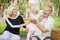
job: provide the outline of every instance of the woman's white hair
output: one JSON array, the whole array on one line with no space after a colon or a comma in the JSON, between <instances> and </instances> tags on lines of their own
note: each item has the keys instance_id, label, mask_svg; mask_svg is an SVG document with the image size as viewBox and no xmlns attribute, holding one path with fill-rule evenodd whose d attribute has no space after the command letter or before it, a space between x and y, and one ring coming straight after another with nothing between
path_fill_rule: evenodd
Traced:
<instances>
[{"instance_id":1,"label":"woman's white hair","mask_svg":"<svg viewBox=\"0 0 60 40\"><path fill-rule=\"evenodd\" d=\"M14 7L18 9L18 6L14 4L12 4L8 7L7 12L7 14L8 16L12 15L12 11L14 8ZM19 14L19 10L17 14L18 16Z\"/></svg>"}]
</instances>

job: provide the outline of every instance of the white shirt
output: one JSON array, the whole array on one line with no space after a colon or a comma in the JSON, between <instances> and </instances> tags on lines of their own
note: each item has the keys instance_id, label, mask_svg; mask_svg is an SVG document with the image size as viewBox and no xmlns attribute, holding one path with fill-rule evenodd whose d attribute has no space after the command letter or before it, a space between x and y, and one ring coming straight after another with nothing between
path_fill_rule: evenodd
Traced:
<instances>
[{"instance_id":1,"label":"white shirt","mask_svg":"<svg viewBox=\"0 0 60 40\"><path fill-rule=\"evenodd\" d=\"M50 15L48 18L44 18L40 23L40 25L43 25L46 29L50 30L48 32L44 33L40 30L41 31L37 30L39 31L36 31L35 35L38 36L43 40L45 37L50 36L51 36L51 31L54 24L54 20Z\"/></svg>"},{"instance_id":2,"label":"white shirt","mask_svg":"<svg viewBox=\"0 0 60 40\"><path fill-rule=\"evenodd\" d=\"M38 30L38 27L36 27L36 25L32 23L30 23L25 27L29 28L30 31L35 31L36 29L37 28ZM39 13L36 15L35 16L32 12L30 15L30 18L32 18L38 21L38 18L42 15Z\"/></svg>"}]
</instances>

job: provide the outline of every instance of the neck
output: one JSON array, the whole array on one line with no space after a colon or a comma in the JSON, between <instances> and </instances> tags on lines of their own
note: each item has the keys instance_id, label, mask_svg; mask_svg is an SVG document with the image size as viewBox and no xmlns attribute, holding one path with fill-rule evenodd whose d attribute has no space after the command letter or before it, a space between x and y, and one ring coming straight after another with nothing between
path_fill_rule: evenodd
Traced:
<instances>
[{"instance_id":1,"label":"neck","mask_svg":"<svg viewBox=\"0 0 60 40\"><path fill-rule=\"evenodd\" d=\"M15 15L10 16L13 18L14 18L17 16Z\"/></svg>"},{"instance_id":2,"label":"neck","mask_svg":"<svg viewBox=\"0 0 60 40\"><path fill-rule=\"evenodd\" d=\"M43 18L47 18L52 14L48 14L50 15L43 16Z\"/></svg>"},{"instance_id":3,"label":"neck","mask_svg":"<svg viewBox=\"0 0 60 40\"><path fill-rule=\"evenodd\" d=\"M44 17L43 15L43 18L48 18L49 16Z\"/></svg>"},{"instance_id":4,"label":"neck","mask_svg":"<svg viewBox=\"0 0 60 40\"><path fill-rule=\"evenodd\" d=\"M33 13L36 15L37 15L37 13Z\"/></svg>"}]
</instances>

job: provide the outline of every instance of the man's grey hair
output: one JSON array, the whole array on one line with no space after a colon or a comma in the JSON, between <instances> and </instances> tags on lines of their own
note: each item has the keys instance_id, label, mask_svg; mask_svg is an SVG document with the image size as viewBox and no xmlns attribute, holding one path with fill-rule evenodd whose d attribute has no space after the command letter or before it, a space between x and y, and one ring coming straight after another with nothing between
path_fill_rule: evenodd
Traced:
<instances>
[{"instance_id":1,"label":"man's grey hair","mask_svg":"<svg viewBox=\"0 0 60 40\"><path fill-rule=\"evenodd\" d=\"M51 8L51 13L53 10L53 9L52 5L47 5L47 7Z\"/></svg>"}]
</instances>

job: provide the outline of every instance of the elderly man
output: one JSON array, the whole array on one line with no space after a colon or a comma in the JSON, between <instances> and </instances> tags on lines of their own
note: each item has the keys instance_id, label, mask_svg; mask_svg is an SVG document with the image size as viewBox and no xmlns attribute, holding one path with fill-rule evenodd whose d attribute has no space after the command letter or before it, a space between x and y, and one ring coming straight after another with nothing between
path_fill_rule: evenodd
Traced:
<instances>
[{"instance_id":1,"label":"elderly man","mask_svg":"<svg viewBox=\"0 0 60 40\"><path fill-rule=\"evenodd\" d=\"M46 7L43 12L43 17L42 15L43 19L39 22L38 22L35 20L31 19L31 22L35 24L40 30L40 32L36 31L36 32L32 38L30 39L33 40L52 40L51 37L51 31L54 24L54 20L51 16L52 8L53 7L49 5L47 6Z\"/></svg>"}]
</instances>

